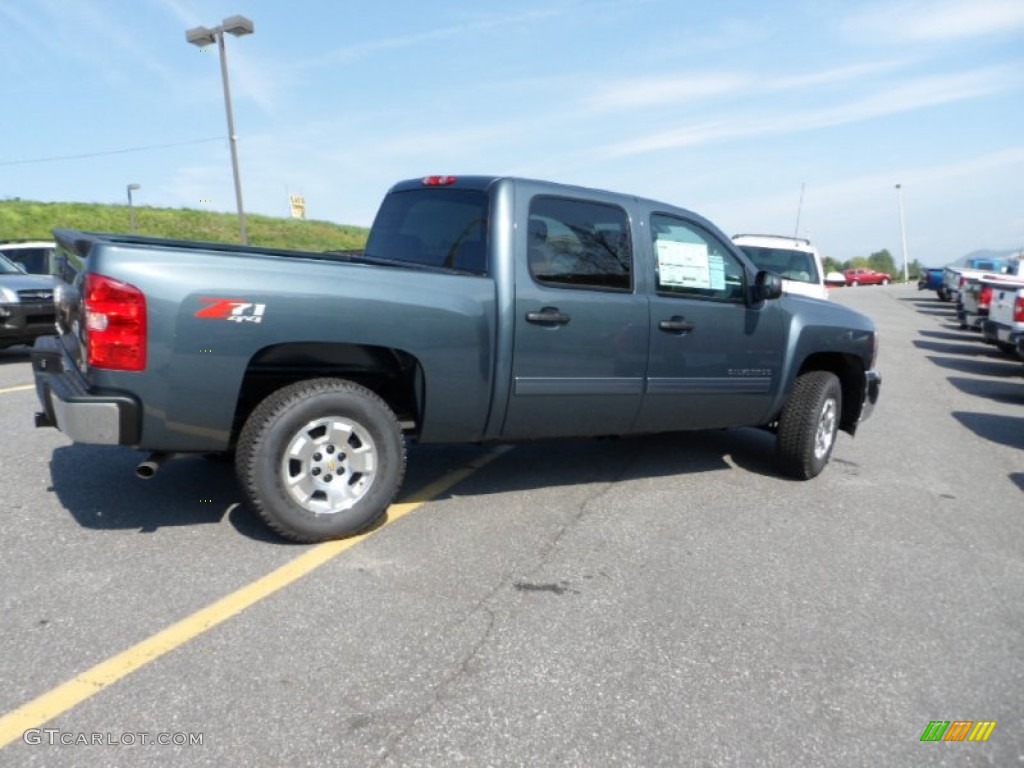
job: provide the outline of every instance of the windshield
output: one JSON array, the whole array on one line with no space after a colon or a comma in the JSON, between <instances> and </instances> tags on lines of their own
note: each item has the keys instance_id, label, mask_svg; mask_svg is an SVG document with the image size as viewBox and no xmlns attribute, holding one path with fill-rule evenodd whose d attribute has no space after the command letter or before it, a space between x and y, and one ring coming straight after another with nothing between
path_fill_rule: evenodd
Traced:
<instances>
[{"instance_id":1,"label":"windshield","mask_svg":"<svg viewBox=\"0 0 1024 768\"><path fill-rule=\"evenodd\" d=\"M0 274L23 274L22 270L17 267L17 266L2 255L0 255Z\"/></svg>"},{"instance_id":2,"label":"windshield","mask_svg":"<svg viewBox=\"0 0 1024 768\"><path fill-rule=\"evenodd\" d=\"M368 257L465 271L478 274L487 273L487 220L488 198L485 192L474 190L435 188L391 192L384 200L372 227L365 251Z\"/></svg>"},{"instance_id":3,"label":"windshield","mask_svg":"<svg viewBox=\"0 0 1024 768\"><path fill-rule=\"evenodd\" d=\"M739 247L758 269L772 272L785 279L800 282L815 284L820 283L820 277L812 254L804 251L782 248L775 248L745 245Z\"/></svg>"}]
</instances>

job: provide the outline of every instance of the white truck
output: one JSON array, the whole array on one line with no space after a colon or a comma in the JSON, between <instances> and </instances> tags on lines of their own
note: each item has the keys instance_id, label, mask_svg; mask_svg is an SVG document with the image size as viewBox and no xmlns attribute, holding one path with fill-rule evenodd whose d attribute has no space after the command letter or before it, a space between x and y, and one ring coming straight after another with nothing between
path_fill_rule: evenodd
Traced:
<instances>
[{"instance_id":1,"label":"white truck","mask_svg":"<svg viewBox=\"0 0 1024 768\"><path fill-rule=\"evenodd\" d=\"M983 285L991 286L991 294L988 318L982 325L984 341L995 345L1005 353L1016 353L1024 359L1024 276L1012 277L1002 277L994 276L984 280Z\"/></svg>"},{"instance_id":2,"label":"white truck","mask_svg":"<svg viewBox=\"0 0 1024 768\"><path fill-rule=\"evenodd\" d=\"M978 273L973 271L961 273L960 284L956 306L960 329L982 330L982 325L989 315L990 305L994 290L1009 280L1024 280L1024 260L1012 259L1000 271L989 273Z\"/></svg>"},{"instance_id":3,"label":"white truck","mask_svg":"<svg viewBox=\"0 0 1024 768\"><path fill-rule=\"evenodd\" d=\"M820 299L829 299L821 256L817 249L805 238L774 235L741 234L732 236L732 240L759 269L775 273L782 278L783 289L785 293L802 295Z\"/></svg>"}]
</instances>

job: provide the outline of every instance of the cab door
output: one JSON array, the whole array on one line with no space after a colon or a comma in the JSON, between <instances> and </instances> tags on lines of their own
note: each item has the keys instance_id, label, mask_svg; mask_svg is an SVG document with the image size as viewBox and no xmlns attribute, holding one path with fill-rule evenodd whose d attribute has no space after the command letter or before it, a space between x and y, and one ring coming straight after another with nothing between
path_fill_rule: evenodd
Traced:
<instances>
[{"instance_id":1,"label":"cab door","mask_svg":"<svg viewBox=\"0 0 1024 768\"><path fill-rule=\"evenodd\" d=\"M528 200L528 229L518 243L515 270L516 282L512 384L502 437L513 438L618 434L630 431L642 402L649 336L648 298L636 291L630 221L626 210L614 203L538 194Z\"/></svg>"},{"instance_id":2,"label":"cab door","mask_svg":"<svg viewBox=\"0 0 1024 768\"><path fill-rule=\"evenodd\" d=\"M720 236L699 221L675 214L652 213L649 218L652 251L653 291L650 301L650 357L641 412L636 424L636 431L661 431L711 428L758 423L766 417L780 373L785 340L783 311L777 302L747 303L749 272Z\"/></svg>"}]
</instances>

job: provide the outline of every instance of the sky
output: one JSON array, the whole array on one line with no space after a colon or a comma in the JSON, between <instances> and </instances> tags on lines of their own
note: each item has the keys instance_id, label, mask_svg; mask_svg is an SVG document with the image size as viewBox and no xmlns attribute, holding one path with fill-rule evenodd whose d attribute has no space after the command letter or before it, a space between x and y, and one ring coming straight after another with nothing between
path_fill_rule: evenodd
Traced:
<instances>
[{"instance_id":1,"label":"sky","mask_svg":"<svg viewBox=\"0 0 1024 768\"><path fill-rule=\"evenodd\" d=\"M287 217L289 193L305 196L309 218L368 227L386 190L399 180L433 174L516 175L626 192L688 208L711 219L727 233L797 234L839 261L887 248L900 263L905 231L908 259L937 267L976 249L1024 249L1024 0L731 0L719 2L684 0L382 0L373 3L310 0L0 0L0 57L5 107L0 125L0 199L126 203L126 185L136 183L135 205L236 211L218 51L187 44L184 30L241 14L254 22L255 34L226 39L245 210Z\"/></svg>"}]
</instances>

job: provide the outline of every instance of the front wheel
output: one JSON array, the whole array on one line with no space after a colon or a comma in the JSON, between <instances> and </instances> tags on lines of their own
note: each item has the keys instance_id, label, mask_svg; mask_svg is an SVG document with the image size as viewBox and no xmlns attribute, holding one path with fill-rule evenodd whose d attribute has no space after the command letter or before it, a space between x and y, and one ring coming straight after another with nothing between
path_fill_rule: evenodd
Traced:
<instances>
[{"instance_id":1,"label":"front wheel","mask_svg":"<svg viewBox=\"0 0 1024 768\"><path fill-rule=\"evenodd\" d=\"M828 463L836 440L842 408L842 392L839 380L834 374L826 371L812 371L799 376L780 416L777 440L777 459L779 467L786 475L803 480L817 476Z\"/></svg>"},{"instance_id":2,"label":"front wheel","mask_svg":"<svg viewBox=\"0 0 1024 768\"><path fill-rule=\"evenodd\" d=\"M890 281L889 279L884 279L881 281L881 285L885 286L889 285Z\"/></svg>"},{"instance_id":3,"label":"front wheel","mask_svg":"<svg viewBox=\"0 0 1024 768\"><path fill-rule=\"evenodd\" d=\"M299 382L282 388L262 401L248 418L240 434L235 460L237 476L251 506L272 529L295 542L314 542L351 536L369 527L383 515L400 486L405 471L405 447L399 423L386 403L370 390L342 379L322 378Z\"/></svg>"}]
</instances>

